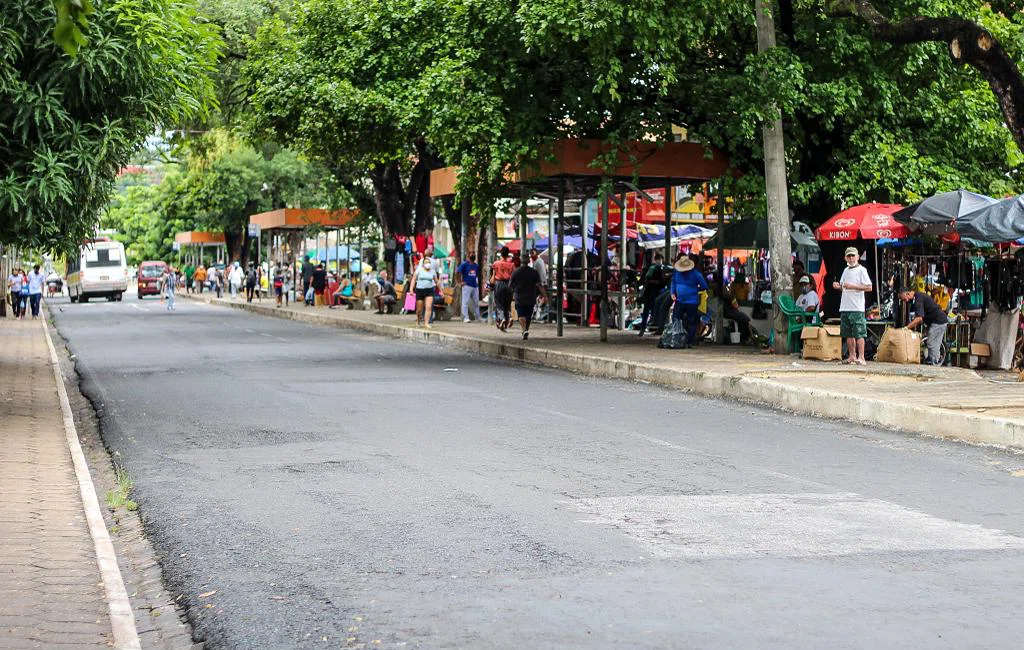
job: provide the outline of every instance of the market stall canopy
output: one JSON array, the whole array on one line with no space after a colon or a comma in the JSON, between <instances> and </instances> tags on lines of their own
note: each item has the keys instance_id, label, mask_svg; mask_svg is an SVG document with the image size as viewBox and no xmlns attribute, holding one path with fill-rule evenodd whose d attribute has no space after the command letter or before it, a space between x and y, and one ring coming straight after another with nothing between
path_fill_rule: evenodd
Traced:
<instances>
[{"instance_id":1,"label":"market stall canopy","mask_svg":"<svg viewBox=\"0 0 1024 650\"><path fill-rule=\"evenodd\" d=\"M910 235L910 229L893 218L893 214L901 209L903 205L871 203L850 207L838 213L823 224L815 231L817 241L850 241L858 239L876 240L886 238L900 238Z\"/></svg>"},{"instance_id":2,"label":"market stall canopy","mask_svg":"<svg viewBox=\"0 0 1024 650\"><path fill-rule=\"evenodd\" d=\"M360 215L359 211L355 209L349 209L331 210L315 208L287 208L251 215L248 223L260 226L261 230L281 229L298 230L312 227L331 228L337 228L349 225Z\"/></svg>"},{"instance_id":3,"label":"market stall canopy","mask_svg":"<svg viewBox=\"0 0 1024 650\"><path fill-rule=\"evenodd\" d=\"M917 231L935 235L941 235L956 231L957 222L964 216L994 203L996 199L962 189L954 191L941 193L927 198L920 202L897 211L892 215L897 221Z\"/></svg>"},{"instance_id":4,"label":"market stall canopy","mask_svg":"<svg viewBox=\"0 0 1024 650\"><path fill-rule=\"evenodd\" d=\"M768 223L766 219L741 219L728 224L724 232L724 248L734 250L752 250L769 248L769 234ZM791 242L798 246L807 246L816 247L817 243L806 234L791 230ZM713 235L703 248L707 250L717 249L720 244L720 238L712 231Z\"/></svg>"},{"instance_id":5,"label":"market stall canopy","mask_svg":"<svg viewBox=\"0 0 1024 650\"><path fill-rule=\"evenodd\" d=\"M963 237L989 242L999 243L1016 241L1024 237L1024 195L1001 200L964 215L957 222L957 232Z\"/></svg>"},{"instance_id":6,"label":"market stall canopy","mask_svg":"<svg viewBox=\"0 0 1024 650\"><path fill-rule=\"evenodd\" d=\"M319 248L314 251L307 254L307 258L316 259L320 261L335 261L339 259L344 260L356 260L360 258L359 252L344 245L335 247L331 246L324 248Z\"/></svg>"}]
</instances>

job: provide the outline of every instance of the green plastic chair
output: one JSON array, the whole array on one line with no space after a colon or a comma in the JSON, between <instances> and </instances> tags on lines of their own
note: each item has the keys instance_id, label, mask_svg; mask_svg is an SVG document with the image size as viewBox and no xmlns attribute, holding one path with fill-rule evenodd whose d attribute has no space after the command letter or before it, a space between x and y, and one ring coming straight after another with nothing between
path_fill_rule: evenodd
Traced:
<instances>
[{"instance_id":1,"label":"green plastic chair","mask_svg":"<svg viewBox=\"0 0 1024 650\"><path fill-rule=\"evenodd\" d=\"M801 338L800 334L805 326L810 325L821 326L819 312L806 312L797 307L791 295L785 294L778 297L778 302L781 311L787 320L787 332L789 343L789 350L796 351L802 348Z\"/></svg>"}]
</instances>

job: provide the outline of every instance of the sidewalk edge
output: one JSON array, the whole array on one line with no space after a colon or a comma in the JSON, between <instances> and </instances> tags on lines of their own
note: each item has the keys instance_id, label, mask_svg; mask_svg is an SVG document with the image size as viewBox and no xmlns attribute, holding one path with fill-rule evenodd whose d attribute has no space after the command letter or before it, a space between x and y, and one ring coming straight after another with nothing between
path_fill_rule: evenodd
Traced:
<instances>
[{"instance_id":1,"label":"sidewalk edge","mask_svg":"<svg viewBox=\"0 0 1024 650\"><path fill-rule=\"evenodd\" d=\"M41 320L49 351L63 417L66 438L77 478L90 534L93 540L99 568L108 605L114 646L118 650L142 650L136 627L134 615L120 571L113 545L104 521L90 472L81 447L64 381L60 371L58 356L47 324L48 312L44 311L44 316Z\"/></svg>"},{"instance_id":2,"label":"sidewalk edge","mask_svg":"<svg viewBox=\"0 0 1024 650\"><path fill-rule=\"evenodd\" d=\"M382 323L366 322L325 315L298 313L256 304L221 302L196 297L192 300L305 323L350 329L387 337L423 342L432 342L492 357L554 368L596 377L637 381L690 391L702 395L764 405L798 414L842 420L915 434L977 444L1024 450L1024 424L1004 418L944 410L935 407L901 404L811 388L795 387L764 378L739 376L698 370L680 370L613 359L482 340L466 336Z\"/></svg>"}]
</instances>

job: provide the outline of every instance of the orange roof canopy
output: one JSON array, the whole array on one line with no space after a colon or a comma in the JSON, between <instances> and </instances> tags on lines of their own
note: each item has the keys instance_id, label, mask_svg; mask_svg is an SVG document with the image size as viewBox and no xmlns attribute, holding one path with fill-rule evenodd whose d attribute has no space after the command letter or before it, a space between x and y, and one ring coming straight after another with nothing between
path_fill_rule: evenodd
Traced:
<instances>
[{"instance_id":1,"label":"orange roof canopy","mask_svg":"<svg viewBox=\"0 0 1024 650\"><path fill-rule=\"evenodd\" d=\"M225 244L225 235L221 232L188 231L175 233L175 242L184 245L198 245L202 244L215 245L221 245Z\"/></svg>"},{"instance_id":2,"label":"orange roof canopy","mask_svg":"<svg viewBox=\"0 0 1024 650\"><path fill-rule=\"evenodd\" d=\"M589 186L597 184L604 177L630 182L636 181L640 188L663 187L667 184L679 184L715 180L731 172L728 158L717 150L698 143L684 142L659 143L644 141L631 141L620 146L606 143L596 139L562 139L544 148L537 163L528 163L506 177L512 184L549 191L548 185L552 179L571 178ZM431 171L430 192L432 197L454 195L459 170L458 166ZM611 153L615 154L614 168L606 170L596 160Z\"/></svg>"},{"instance_id":3,"label":"orange roof canopy","mask_svg":"<svg viewBox=\"0 0 1024 650\"><path fill-rule=\"evenodd\" d=\"M329 210L316 208L287 208L256 214L250 216L249 223L259 225L261 230L282 229L304 229L311 226L328 227L340 227L347 226L359 216L359 211L354 209Z\"/></svg>"}]
</instances>

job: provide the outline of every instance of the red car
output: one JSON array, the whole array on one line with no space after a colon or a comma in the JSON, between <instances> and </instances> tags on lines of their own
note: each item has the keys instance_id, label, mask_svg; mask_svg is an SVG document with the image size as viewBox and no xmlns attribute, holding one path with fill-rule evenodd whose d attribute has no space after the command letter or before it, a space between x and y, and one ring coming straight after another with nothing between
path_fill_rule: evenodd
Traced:
<instances>
[{"instance_id":1,"label":"red car","mask_svg":"<svg viewBox=\"0 0 1024 650\"><path fill-rule=\"evenodd\" d=\"M166 263L162 261L145 261L140 264L138 274L138 298L141 299L146 295L159 295L160 291L160 277L167 271L168 267Z\"/></svg>"}]
</instances>

